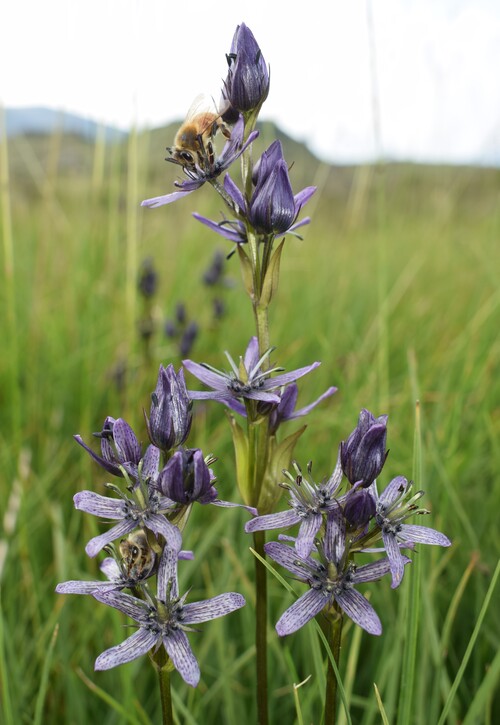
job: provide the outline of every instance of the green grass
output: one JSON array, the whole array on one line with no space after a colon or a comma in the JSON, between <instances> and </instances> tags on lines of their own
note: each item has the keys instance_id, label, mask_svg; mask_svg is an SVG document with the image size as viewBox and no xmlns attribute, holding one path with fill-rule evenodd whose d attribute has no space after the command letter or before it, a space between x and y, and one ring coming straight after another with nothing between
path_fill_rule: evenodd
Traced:
<instances>
[{"instance_id":1,"label":"green grass","mask_svg":"<svg viewBox=\"0 0 500 725\"><path fill-rule=\"evenodd\" d=\"M415 478L433 512L429 522L453 539L452 549L421 548L400 589L391 592L388 580L370 588L385 630L381 638L371 637L352 626L345 627L341 669L353 724L383 723L381 709L390 723L494 723L500 721L498 590L493 585L500 549L500 343L498 333L500 314L500 170L390 165L386 167L332 168L317 164L300 146L287 146L294 186L318 183L304 240L288 239L283 253L280 289L270 316L276 362L289 369L320 359L323 365L301 383L301 400L308 402L333 383L340 391L311 415L295 454L302 463L312 458L318 479L333 469L339 441L353 429L361 407L389 415L389 456L382 479L401 473ZM86 558L83 545L98 529L98 522L73 509L72 495L85 487L101 491L106 478L73 441L76 432L88 440L107 414L126 417L145 440L142 407L148 407L159 363L179 362L175 346L158 333L147 361L136 331L142 307L134 284L141 259L153 256L161 279L154 313L160 322L181 298L202 327L192 356L222 367L224 349L240 355L252 331L252 317L241 286L236 256L227 265L235 287L226 290L227 314L216 328L209 323L209 296L200 279L216 248L230 249L189 216L193 210L216 218L223 207L208 187L175 204L155 211L139 209L140 199L169 191L174 173L161 159L172 132L133 136L128 146L102 146L64 137L13 139L2 167L3 282L0 288L3 351L0 360L0 513L3 517L0 639L1 721L7 723L155 723L160 718L156 681L145 658L105 674L92 671L96 655L125 636L120 615L87 597L55 595L55 583L69 578L95 578L98 564ZM222 591L241 591L247 599L247 607L223 621L212 622L190 638L203 670L200 686L192 691L174 674L174 704L180 723L253 723L253 559L242 512L198 509L190 522L185 543L197 556L180 569L182 584L192 588L192 600ZM325 654L314 625L280 641L271 626L293 597L270 576L270 620L271 723L321 723ZM237 500L230 436L222 407L199 407L191 443L216 454L220 497ZM420 446L415 460L415 405L418 398Z\"/></svg>"}]
</instances>

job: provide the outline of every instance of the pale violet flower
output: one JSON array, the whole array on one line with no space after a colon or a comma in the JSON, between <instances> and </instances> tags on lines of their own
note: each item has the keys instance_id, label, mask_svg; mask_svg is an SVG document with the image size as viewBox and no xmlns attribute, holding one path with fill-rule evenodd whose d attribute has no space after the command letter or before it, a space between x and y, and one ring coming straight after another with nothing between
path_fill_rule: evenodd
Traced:
<instances>
[{"instance_id":1,"label":"pale violet flower","mask_svg":"<svg viewBox=\"0 0 500 725\"><path fill-rule=\"evenodd\" d=\"M156 597L150 597L147 601L118 591L96 591L93 595L97 600L117 609L133 619L139 626L138 630L123 642L105 651L95 661L95 670L107 670L135 659L151 650L156 650L163 645L172 663L187 684L196 687L200 678L200 670L196 658L191 649L186 632L195 631L193 626L228 614L244 606L245 602L243 596L237 593L227 593L195 603L186 603L187 594L179 598L177 574L177 552L166 546L159 566Z\"/></svg>"}]
</instances>

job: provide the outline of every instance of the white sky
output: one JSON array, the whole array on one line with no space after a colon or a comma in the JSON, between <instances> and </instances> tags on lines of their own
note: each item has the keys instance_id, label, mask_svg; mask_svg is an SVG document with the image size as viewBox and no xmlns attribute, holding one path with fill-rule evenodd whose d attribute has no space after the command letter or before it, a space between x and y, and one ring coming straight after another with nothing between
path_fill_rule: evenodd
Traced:
<instances>
[{"instance_id":1,"label":"white sky","mask_svg":"<svg viewBox=\"0 0 500 725\"><path fill-rule=\"evenodd\" d=\"M246 3L187 0L5 0L0 15L0 101L5 107L42 105L74 112L125 128L132 123L155 126L184 116L193 99L202 91L218 99L234 28L243 21L251 28L271 69L271 91L262 113L324 157L337 162L363 160L378 155L427 161L475 162L500 161L500 0L280 0L254 0ZM370 31L368 7L373 19ZM380 131L376 140L377 115Z\"/></svg>"}]
</instances>

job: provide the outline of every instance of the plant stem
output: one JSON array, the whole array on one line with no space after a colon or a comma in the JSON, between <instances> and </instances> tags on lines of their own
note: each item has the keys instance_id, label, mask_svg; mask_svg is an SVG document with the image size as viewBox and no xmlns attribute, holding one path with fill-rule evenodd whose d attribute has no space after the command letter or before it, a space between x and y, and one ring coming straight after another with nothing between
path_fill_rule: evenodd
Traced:
<instances>
[{"instance_id":1,"label":"plant stem","mask_svg":"<svg viewBox=\"0 0 500 725\"><path fill-rule=\"evenodd\" d=\"M267 584L266 569L256 557L255 562L256 613L256 667L257 689L257 725L268 725L268 703L267 674ZM261 557L265 557L264 545L265 541L265 532L259 531L253 534L255 550Z\"/></svg>"},{"instance_id":2,"label":"plant stem","mask_svg":"<svg viewBox=\"0 0 500 725\"><path fill-rule=\"evenodd\" d=\"M169 668L165 667L157 669L159 678L160 692L162 711L162 725L173 725L174 721L173 719L172 702L170 682L170 673Z\"/></svg>"},{"instance_id":3,"label":"plant stem","mask_svg":"<svg viewBox=\"0 0 500 725\"><path fill-rule=\"evenodd\" d=\"M336 721L337 699L337 679L330 659L328 658L327 678L326 682L325 703L325 710L324 725L335 725ZM326 633L328 644L338 669L340 658L341 637L342 629L342 614L337 608L327 619Z\"/></svg>"}]
</instances>

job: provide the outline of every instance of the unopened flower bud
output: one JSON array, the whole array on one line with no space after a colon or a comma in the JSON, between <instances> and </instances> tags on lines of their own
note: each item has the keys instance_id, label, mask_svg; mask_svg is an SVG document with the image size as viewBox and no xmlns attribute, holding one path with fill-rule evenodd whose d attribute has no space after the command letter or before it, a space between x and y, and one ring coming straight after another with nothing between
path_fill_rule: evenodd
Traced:
<instances>
[{"instance_id":1,"label":"unopened flower bud","mask_svg":"<svg viewBox=\"0 0 500 725\"><path fill-rule=\"evenodd\" d=\"M387 430L386 426L387 420L387 415L383 415L376 418L367 410L363 409L360 414L357 426L346 441L341 444L341 462L343 471L349 481L352 485L363 480L363 487L368 488L382 470L388 453L385 449Z\"/></svg>"}]
</instances>

